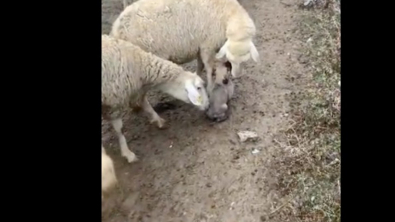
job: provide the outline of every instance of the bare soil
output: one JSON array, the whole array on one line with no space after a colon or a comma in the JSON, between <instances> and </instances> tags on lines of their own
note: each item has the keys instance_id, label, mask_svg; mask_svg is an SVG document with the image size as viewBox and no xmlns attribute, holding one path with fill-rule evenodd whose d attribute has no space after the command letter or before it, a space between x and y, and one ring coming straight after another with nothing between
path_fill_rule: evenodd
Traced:
<instances>
[{"instance_id":1,"label":"bare soil","mask_svg":"<svg viewBox=\"0 0 395 222\"><path fill-rule=\"evenodd\" d=\"M242 222L263 221L279 204L275 193L276 172L266 166L276 145L274 139L280 130L287 127L290 108L286 95L303 89L303 85L294 83L296 79L303 79L307 70L299 61L301 56L297 50L301 43L294 32L297 24L294 18L300 13L295 0L241 0L240 2L250 14L256 24L257 32L255 43L261 58L260 63L249 62L244 65L244 74L234 81L236 85L235 98L230 102L231 114L228 120L214 124L207 120L203 114L189 105L174 101L177 107L158 113L167 121L168 129L160 130L150 124L143 114L124 114L124 131L130 147L139 158L138 162L130 164L120 154L117 138L109 123L103 122L103 143L114 162L119 184L119 188L108 194L102 204L102 220L106 222L144 221L149 222L178 222L201 221ZM122 10L122 0L102 0L102 33L108 34L111 24ZM258 133L260 139L255 142L240 143L236 133L242 130L250 130ZM149 99L154 106L159 101L166 101L170 98L154 95ZM192 71L196 70L196 62L182 66ZM252 149L259 149L259 153L252 153Z\"/></svg>"}]
</instances>

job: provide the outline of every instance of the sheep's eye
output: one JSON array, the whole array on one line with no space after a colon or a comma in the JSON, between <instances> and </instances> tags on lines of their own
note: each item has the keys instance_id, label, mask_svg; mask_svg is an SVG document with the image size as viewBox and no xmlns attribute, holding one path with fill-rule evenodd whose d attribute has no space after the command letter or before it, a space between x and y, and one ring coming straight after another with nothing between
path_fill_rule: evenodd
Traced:
<instances>
[{"instance_id":1,"label":"sheep's eye","mask_svg":"<svg viewBox=\"0 0 395 222\"><path fill-rule=\"evenodd\" d=\"M197 87L197 90L201 90L201 87Z\"/></svg>"}]
</instances>

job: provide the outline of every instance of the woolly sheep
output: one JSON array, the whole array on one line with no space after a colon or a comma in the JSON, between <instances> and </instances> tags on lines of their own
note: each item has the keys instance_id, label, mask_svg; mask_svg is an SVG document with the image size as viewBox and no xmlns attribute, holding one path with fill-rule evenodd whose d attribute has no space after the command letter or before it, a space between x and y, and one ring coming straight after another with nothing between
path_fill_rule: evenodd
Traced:
<instances>
[{"instance_id":1,"label":"woolly sheep","mask_svg":"<svg viewBox=\"0 0 395 222\"><path fill-rule=\"evenodd\" d=\"M129 41L141 47L143 50L151 52L161 57L179 64L186 63L196 59L198 60L197 73L200 76L204 66L207 73L207 88L210 93L213 86L212 73L215 60L223 61L226 60L232 64L232 75L234 78L239 71L240 64L252 58L256 62L258 62L259 54L252 40L256 32L255 24L246 11L236 0L139 0L127 6L113 24L110 35ZM217 77L215 81L220 82L223 80Z\"/></svg>"},{"instance_id":2,"label":"woolly sheep","mask_svg":"<svg viewBox=\"0 0 395 222\"><path fill-rule=\"evenodd\" d=\"M106 192L107 191L117 184L117 179L115 173L113 162L111 158L107 155L103 146L102 147L102 192Z\"/></svg>"},{"instance_id":3,"label":"woolly sheep","mask_svg":"<svg viewBox=\"0 0 395 222\"><path fill-rule=\"evenodd\" d=\"M146 95L147 91L154 88L170 95L177 99L196 106L203 111L207 110L209 104L207 95L202 78L194 73L183 70L180 66L145 51L129 42L111 37L107 35L102 35L102 117L110 121L117 134L119 140L122 156L126 157L129 162L137 161L137 158L133 152L129 150L126 140L122 132L123 123L119 115L115 115L117 111L127 108L128 110L134 104L141 106L143 110L151 116L151 123L156 122L159 128L163 127L165 122L154 110L147 99Z\"/></svg>"}]
</instances>

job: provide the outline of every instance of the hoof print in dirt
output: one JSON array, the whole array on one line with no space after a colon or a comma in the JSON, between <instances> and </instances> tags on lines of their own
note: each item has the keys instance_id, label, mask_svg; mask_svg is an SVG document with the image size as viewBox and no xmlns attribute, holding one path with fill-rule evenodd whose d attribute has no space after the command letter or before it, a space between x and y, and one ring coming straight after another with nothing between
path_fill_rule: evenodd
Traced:
<instances>
[{"instance_id":1,"label":"hoof print in dirt","mask_svg":"<svg viewBox=\"0 0 395 222\"><path fill-rule=\"evenodd\" d=\"M259 138L257 133L252 131L240 131L236 134L239 136L240 142L254 142L258 141Z\"/></svg>"}]
</instances>

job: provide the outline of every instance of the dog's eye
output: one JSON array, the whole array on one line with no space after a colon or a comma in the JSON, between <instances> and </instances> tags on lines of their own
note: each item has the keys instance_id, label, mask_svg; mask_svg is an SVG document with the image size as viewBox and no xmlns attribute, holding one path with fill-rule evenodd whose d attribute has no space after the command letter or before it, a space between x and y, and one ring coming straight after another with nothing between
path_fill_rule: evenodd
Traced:
<instances>
[{"instance_id":1,"label":"dog's eye","mask_svg":"<svg viewBox=\"0 0 395 222\"><path fill-rule=\"evenodd\" d=\"M201 87L197 87L197 90L201 90Z\"/></svg>"}]
</instances>

